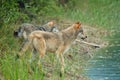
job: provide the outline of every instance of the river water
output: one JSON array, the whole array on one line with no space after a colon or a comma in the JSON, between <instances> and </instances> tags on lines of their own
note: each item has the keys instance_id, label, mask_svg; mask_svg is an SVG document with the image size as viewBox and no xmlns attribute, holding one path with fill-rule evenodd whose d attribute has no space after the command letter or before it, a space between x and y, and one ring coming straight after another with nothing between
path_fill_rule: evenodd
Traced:
<instances>
[{"instance_id":1,"label":"river water","mask_svg":"<svg viewBox=\"0 0 120 80\"><path fill-rule=\"evenodd\" d=\"M101 49L96 53L95 53L96 55L88 61L88 64L86 68L85 67L86 74L90 80L120 80L120 31L116 30L114 34L108 38L109 43L108 47Z\"/></svg>"}]
</instances>

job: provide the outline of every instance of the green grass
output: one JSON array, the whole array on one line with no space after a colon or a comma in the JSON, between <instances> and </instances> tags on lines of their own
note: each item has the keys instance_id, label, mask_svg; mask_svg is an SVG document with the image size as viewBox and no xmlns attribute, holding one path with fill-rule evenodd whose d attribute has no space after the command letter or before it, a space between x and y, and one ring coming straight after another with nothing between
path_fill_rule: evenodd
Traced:
<instances>
[{"instance_id":1,"label":"green grass","mask_svg":"<svg viewBox=\"0 0 120 80\"><path fill-rule=\"evenodd\" d=\"M28 61L24 60L26 59L21 59L16 61L14 56L12 56L8 54L4 56L1 60L1 69L3 74L5 78L5 80L43 80L44 78L42 74L44 74L39 70L38 70L37 66L34 71L34 74L31 76L29 72L29 68Z\"/></svg>"},{"instance_id":2,"label":"green grass","mask_svg":"<svg viewBox=\"0 0 120 80\"><path fill-rule=\"evenodd\" d=\"M119 0L113 0L115 1L111 0L85 0L87 1L83 1L83 3L80 4L85 4L83 6L79 7L80 3L81 1L78 2L79 6L78 4L78 8L72 11L71 10L67 10L69 11L65 13L68 13L64 16L66 16L70 19L74 20L75 21L79 20L84 23L90 25L94 27L100 27L109 29L114 28L120 28L118 27L120 24L119 22L120 18L120 7L119 9L120 5L119 6L120 2Z\"/></svg>"},{"instance_id":3,"label":"green grass","mask_svg":"<svg viewBox=\"0 0 120 80\"><path fill-rule=\"evenodd\" d=\"M81 62L83 55L80 60L76 60L80 58L80 56L76 56L75 54L71 55L77 58L75 59L71 59L65 58L66 62L65 60L66 64L65 71L69 72L73 72L69 74L66 73L63 77L60 77L60 65L58 61L56 61L56 58L54 54L48 54L43 58L41 64L42 62L43 67L42 68L43 71L41 71L40 66L38 69L37 63L38 59L36 59L30 66L29 61L29 56L28 58L29 53L26 53L23 57L23 58L16 60L15 59L15 55L13 54L16 54L12 51L14 53L10 54L7 54L7 53L0 59L0 63L1 63L0 69L2 73L2 75L4 75L5 80L57 80L55 79L60 80L68 79L72 78L75 79L78 77L74 76L77 74L79 78L79 71L76 71L80 68L77 66L80 66L79 61L82 65L82 60ZM76 69L71 69L74 67ZM66 55L65 55L66 57L68 56ZM29 71L33 70L32 71L32 72Z\"/></svg>"},{"instance_id":4,"label":"green grass","mask_svg":"<svg viewBox=\"0 0 120 80\"><path fill-rule=\"evenodd\" d=\"M55 56L54 54L50 54L47 56L45 56L44 61L46 61L42 63L47 63L51 67L47 66L44 66L44 73L49 73L50 77L46 76L43 76L43 72L41 72L36 65L37 62L33 62L32 66L34 67L34 70L32 74L29 73L29 65L28 63L29 57L25 57L30 54L25 54L23 58L20 60L15 61L15 56L19 49L20 45L22 41L19 40L13 37L13 30L18 27L18 24L13 23L9 24L6 24L2 27L0 29L0 51L0 73L3 73L0 75L4 76L5 80L69 80L67 79L74 80L78 80L79 75L84 73L83 68L89 59L88 56L81 54L80 53L76 51L81 47L75 47L71 50L70 50L68 54L65 55L65 61L66 65L65 70L71 73L69 74L66 73L64 77L60 78L59 75L60 68L59 64L56 63L59 63L55 61ZM84 24L90 25L90 26L98 28L104 28L108 30L108 31L114 29L119 29L120 24L119 19L120 21L120 1L118 0L87 0L82 3L81 0L80 0L76 6L75 10L72 10L68 9L65 13L61 13L65 15L59 15L57 16L63 17L68 20L75 21L80 21ZM85 80L87 79L83 77L82 79ZM67 56L69 55L73 57L71 57ZM56 14L55 14L56 16L58 15ZM63 19L62 17L61 19ZM52 68L51 66L52 65Z\"/></svg>"}]
</instances>

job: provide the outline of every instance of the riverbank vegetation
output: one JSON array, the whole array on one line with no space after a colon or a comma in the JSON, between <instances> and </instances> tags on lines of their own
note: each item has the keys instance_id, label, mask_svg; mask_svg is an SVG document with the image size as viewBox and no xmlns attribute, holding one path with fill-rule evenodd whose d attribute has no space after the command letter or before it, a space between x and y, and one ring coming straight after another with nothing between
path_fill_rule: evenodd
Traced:
<instances>
[{"instance_id":1,"label":"riverbank vegetation","mask_svg":"<svg viewBox=\"0 0 120 80\"><path fill-rule=\"evenodd\" d=\"M85 31L88 36L88 37L87 41L99 44L102 44L106 42L104 38L109 37L115 35L110 33L115 33L116 30L120 30L120 22L119 24L120 16L120 1L118 0L46 0L2 0L0 4L1 5L0 10L0 79L3 80L62 80L60 79L67 80L87 80L87 76L84 76L84 67L85 67L88 60L92 58L89 57L89 53L92 54L97 50L90 46L83 44L77 44L71 47L73 48L67 53L69 54L65 54L66 72L64 77L59 77L59 68L55 61L55 55L53 54L48 54L50 55L44 57L44 70L45 75L40 71L37 68L35 62L33 65L34 69L33 73L29 73L28 69L29 51L24 56L21 60L15 61L15 56L19 49L22 41L22 39L18 39L13 36L13 31L17 28L23 23L31 23L37 25L41 25L51 20L55 20L57 25L60 30L77 21L81 21L81 22L84 26Z\"/></svg>"}]
</instances>

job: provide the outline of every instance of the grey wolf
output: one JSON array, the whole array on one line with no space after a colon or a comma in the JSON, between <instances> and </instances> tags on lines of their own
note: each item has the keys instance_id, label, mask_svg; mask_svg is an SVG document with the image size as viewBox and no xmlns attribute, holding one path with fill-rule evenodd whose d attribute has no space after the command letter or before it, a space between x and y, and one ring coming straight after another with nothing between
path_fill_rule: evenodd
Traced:
<instances>
[{"instance_id":1,"label":"grey wolf","mask_svg":"<svg viewBox=\"0 0 120 80\"><path fill-rule=\"evenodd\" d=\"M46 24L40 27L38 26L36 26L32 24L28 23L23 23L22 26L21 24L19 28L14 31L14 36L17 37L24 37L22 38L27 39L28 35L33 31L38 30L45 31L54 32L58 32L58 30L56 26L54 26L54 22L52 21L51 21Z\"/></svg>"},{"instance_id":2,"label":"grey wolf","mask_svg":"<svg viewBox=\"0 0 120 80\"><path fill-rule=\"evenodd\" d=\"M17 55L17 56L21 57L30 46L32 46L39 54L38 66L40 63L40 59L44 56L46 52L51 52L56 54L61 64L61 72L64 73L64 65L65 67L64 60L64 56L63 58L64 53L68 51L73 42L75 41L77 37L80 33L83 34L84 34L83 31L82 26L81 28L81 24L82 23L79 22L75 23L69 27L61 31L55 33L51 32L40 31L40 30L35 31L31 32L28 36L28 40L25 43L20 51ZM82 39L87 37L85 35L81 37L83 38ZM33 55L34 57L34 54Z\"/></svg>"},{"instance_id":3,"label":"grey wolf","mask_svg":"<svg viewBox=\"0 0 120 80\"><path fill-rule=\"evenodd\" d=\"M27 40L29 34L33 31L38 30L52 32L58 32L59 31L55 25L54 21L49 21L49 22L41 26L36 26L32 24L28 23L23 23L22 26L21 24L19 28L14 31L14 36L16 37L23 38L24 39L20 49L22 48L24 44ZM35 49L31 49L34 50L35 53L37 51Z\"/></svg>"}]
</instances>

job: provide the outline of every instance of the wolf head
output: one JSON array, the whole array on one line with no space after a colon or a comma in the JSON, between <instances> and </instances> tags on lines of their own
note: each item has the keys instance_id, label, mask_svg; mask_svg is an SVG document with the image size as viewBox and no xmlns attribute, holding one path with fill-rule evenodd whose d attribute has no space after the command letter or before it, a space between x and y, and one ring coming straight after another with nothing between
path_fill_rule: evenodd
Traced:
<instances>
[{"instance_id":1,"label":"wolf head","mask_svg":"<svg viewBox=\"0 0 120 80\"><path fill-rule=\"evenodd\" d=\"M36 28L34 25L27 23L22 23L24 24L20 25L20 27L14 31L14 36L17 37L21 37L26 38L28 34L37 29Z\"/></svg>"},{"instance_id":2,"label":"wolf head","mask_svg":"<svg viewBox=\"0 0 120 80\"><path fill-rule=\"evenodd\" d=\"M81 39L83 39L83 40L87 38L87 37L84 33L84 31L82 27L80 22L77 22L73 24L73 26L76 31L76 35L80 35Z\"/></svg>"}]
</instances>

